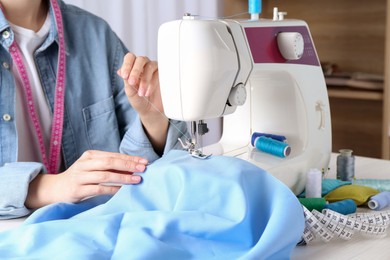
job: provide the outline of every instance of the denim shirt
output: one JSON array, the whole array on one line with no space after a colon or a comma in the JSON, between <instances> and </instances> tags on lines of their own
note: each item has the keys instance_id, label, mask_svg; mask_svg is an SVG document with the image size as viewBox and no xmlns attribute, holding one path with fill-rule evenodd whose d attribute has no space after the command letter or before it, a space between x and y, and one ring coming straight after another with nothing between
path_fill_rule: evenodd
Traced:
<instances>
[{"instance_id":1,"label":"denim shirt","mask_svg":"<svg viewBox=\"0 0 390 260\"><path fill-rule=\"evenodd\" d=\"M131 106L124 91L123 80L115 73L122 65L123 58L128 51L106 22L96 16L74 6L66 4L59 0L59 4L62 11L66 52L66 84L64 118L62 144L63 163L66 169L70 166L87 150L100 150L123 153L145 157L151 162L159 158L145 134L137 112ZM38 162L17 162L18 149L24 149L18 146L15 113L15 81L12 71L13 62L9 51L9 47L14 39L14 35L3 13L0 10L0 218L10 218L26 215L31 212L24 205L27 194L29 182L34 179L36 175L45 171L44 166ZM48 37L36 51L34 55L42 86L50 108L53 112L56 78L58 50L57 32L52 7L50 13L52 23ZM186 130L186 124L182 122L171 120L164 152L179 147L178 139Z\"/></svg>"}]
</instances>

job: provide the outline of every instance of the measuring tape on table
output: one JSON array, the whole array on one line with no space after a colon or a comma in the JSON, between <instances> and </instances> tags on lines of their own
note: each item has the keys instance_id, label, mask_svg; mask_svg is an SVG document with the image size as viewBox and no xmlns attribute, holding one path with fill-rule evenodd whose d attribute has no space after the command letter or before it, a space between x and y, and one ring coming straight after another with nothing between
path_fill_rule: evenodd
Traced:
<instances>
[{"instance_id":1,"label":"measuring tape on table","mask_svg":"<svg viewBox=\"0 0 390 260\"><path fill-rule=\"evenodd\" d=\"M390 211L371 213L358 213L347 215L343 215L332 210L326 209L321 212L314 210L310 212L307 208L303 207L305 219L305 226L304 233L302 237L304 242L307 244L312 241L318 236L322 241L327 242L334 238L338 237L345 240L351 239L353 235L358 233L364 235L378 237L385 237L386 235L387 229L390 223Z\"/></svg>"}]
</instances>

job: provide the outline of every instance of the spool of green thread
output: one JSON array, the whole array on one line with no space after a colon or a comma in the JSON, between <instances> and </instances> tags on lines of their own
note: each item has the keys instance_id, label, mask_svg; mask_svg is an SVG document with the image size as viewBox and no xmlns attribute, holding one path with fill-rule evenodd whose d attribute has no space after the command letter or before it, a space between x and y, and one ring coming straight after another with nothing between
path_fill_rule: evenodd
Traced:
<instances>
[{"instance_id":1,"label":"spool of green thread","mask_svg":"<svg viewBox=\"0 0 390 260\"><path fill-rule=\"evenodd\" d=\"M301 204L306 207L309 211L312 211L314 209L320 212L323 210L327 202L326 202L325 198L298 198Z\"/></svg>"}]
</instances>

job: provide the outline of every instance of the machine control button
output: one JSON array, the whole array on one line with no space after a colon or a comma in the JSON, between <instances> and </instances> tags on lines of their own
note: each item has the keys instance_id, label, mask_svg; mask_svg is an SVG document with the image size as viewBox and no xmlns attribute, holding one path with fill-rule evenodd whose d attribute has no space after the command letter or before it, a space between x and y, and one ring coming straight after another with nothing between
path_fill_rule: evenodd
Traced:
<instances>
[{"instance_id":1,"label":"machine control button","mask_svg":"<svg viewBox=\"0 0 390 260\"><path fill-rule=\"evenodd\" d=\"M277 35L277 41L280 53L281 53L283 57L287 60L299 60L302 56L304 52L304 40L301 34L297 32L282 32Z\"/></svg>"},{"instance_id":2,"label":"machine control button","mask_svg":"<svg viewBox=\"0 0 390 260\"><path fill-rule=\"evenodd\" d=\"M246 100L247 95L245 86L241 83L239 84L233 88L232 89L229 95L228 101L231 106L240 106L244 104Z\"/></svg>"}]
</instances>

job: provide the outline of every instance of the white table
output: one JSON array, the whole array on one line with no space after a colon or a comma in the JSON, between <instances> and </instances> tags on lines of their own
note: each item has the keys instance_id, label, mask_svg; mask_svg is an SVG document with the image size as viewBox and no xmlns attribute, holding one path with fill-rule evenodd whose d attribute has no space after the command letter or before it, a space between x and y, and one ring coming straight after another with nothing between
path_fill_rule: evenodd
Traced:
<instances>
[{"instance_id":1,"label":"white table","mask_svg":"<svg viewBox=\"0 0 390 260\"><path fill-rule=\"evenodd\" d=\"M320 259L333 260L359 259L386 260L390 259L390 233L387 237L374 239L359 235L355 235L351 240L347 241L337 238L328 243L325 243L318 239L311 243L305 246L299 246L294 249L291 260ZM376 179L390 179L390 161L363 157L356 157L355 172L355 177L361 179L371 178ZM0 220L0 231L11 229L21 224L24 220L24 218L8 220ZM332 158L330 164L330 172L327 177L330 178L335 178L336 166L336 158L337 154L332 154ZM390 210L390 207L389 207L383 210Z\"/></svg>"},{"instance_id":2,"label":"white table","mask_svg":"<svg viewBox=\"0 0 390 260\"><path fill-rule=\"evenodd\" d=\"M390 232L388 229L386 238L375 238L363 236L358 234L353 236L351 240L348 241L337 238L332 239L329 243L324 243L319 238L305 246L299 246L294 249L291 259L294 260L304 260L308 259L319 260L323 259L330 260L362 259L377 260L390 260ZM355 177L358 179L390 179L390 161L363 157L355 157ZM337 154L332 154L330 165L330 171L327 178L335 178L336 170L336 160ZM363 209L359 208L359 211L364 211L375 212L368 209ZM390 210L390 207L386 207L384 211Z\"/></svg>"},{"instance_id":3,"label":"white table","mask_svg":"<svg viewBox=\"0 0 390 260\"><path fill-rule=\"evenodd\" d=\"M17 218L19 219L2 220L0 220L0 231L4 231L10 229L11 229L20 225L25 219L26 218Z\"/></svg>"}]
</instances>

